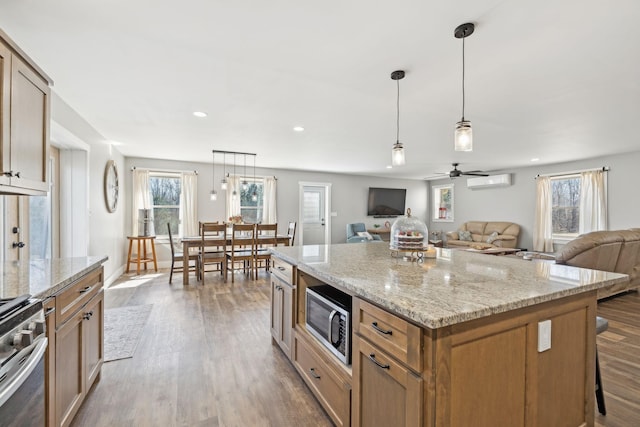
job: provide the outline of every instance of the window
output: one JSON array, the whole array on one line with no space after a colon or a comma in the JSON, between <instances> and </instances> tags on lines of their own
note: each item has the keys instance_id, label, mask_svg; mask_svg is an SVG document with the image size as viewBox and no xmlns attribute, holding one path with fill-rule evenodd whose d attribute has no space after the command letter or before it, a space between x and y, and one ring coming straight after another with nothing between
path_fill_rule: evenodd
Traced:
<instances>
[{"instance_id":1,"label":"window","mask_svg":"<svg viewBox=\"0 0 640 427\"><path fill-rule=\"evenodd\" d=\"M432 187L432 211L431 220L437 222L454 222L454 184L448 184L446 185L438 185Z\"/></svg>"},{"instance_id":2,"label":"window","mask_svg":"<svg viewBox=\"0 0 640 427\"><path fill-rule=\"evenodd\" d=\"M263 180L257 178L255 181L249 180L247 189L241 189L240 212L244 223L258 223L262 222L263 214L264 190ZM254 191L257 196L256 201L252 198Z\"/></svg>"},{"instance_id":3,"label":"window","mask_svg":"<svg viewBox=\"0 0 640 427\"><path fill-rule=\"evenodd\" d=\"M181 182L180 174L174 173L150 173L149 178L149 185L153 208L153 215L156 235L161 236L168 236L166 225L169 222L172 234L176 236L180 235L180 204Z\"/></svg>"},{"instance_id":4,"label":"window","mask_svg":"<svg viewBox=\"0 0 640 427\"><path fill-rule=\"evenodd\" d=\"M305 188L303 195L304 201L303 207L304 223L309 224L318 224L322 223L322 218L324 214L324 208L322 205L322 193L323 189L319 188Z\"/></svg>"},{"instance_id":5,"label":"window","mask_svg":"<svg viewBox=\"0 0 640 427\"><path fill-rule=\"evenodd\" d=\"M579 174L551 178L552 233L554 238L567 237L572 237L579 234L580 218L581 178Z\"/></svg>"}]
</instances>

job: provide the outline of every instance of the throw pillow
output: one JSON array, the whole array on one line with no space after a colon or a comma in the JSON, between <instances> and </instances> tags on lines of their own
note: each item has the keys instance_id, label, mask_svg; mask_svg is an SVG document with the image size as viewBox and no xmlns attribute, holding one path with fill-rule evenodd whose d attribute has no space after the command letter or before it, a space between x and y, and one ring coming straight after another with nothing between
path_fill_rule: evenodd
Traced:
<instances>
[{"instance_id":1,"label":"throw pillow","mask_svg":"<svg viewBox=\"0 0 640 427\"><path fill-rule=\"evenodd\" d=\"M486 241L488 243L493 243L494 239L495 241L499 235L498 232L494 231L488 237Z\"/></svg>"},{"instance_id":2,"label":"throw pillow","mask_svg":"<svg viewBox=\"0 0 640 427\"><path fill-rule=\"evenodd\" d=\"M463 230L459 231L458 230L459 240L464 241L472 241L471 232L469 231L461 231Z\"/></svg>"},{"instance_id":3,"label":"throw pillow","mask_svg":"<svg viewBox=\"0 0 640 427\"><path fill-rule=\"evenodd\" d=\"M357 232L358 236L362 237L366 237L368 241L369 240L373 240L373 238L370 233L366 232Z\"/></svg>"}]
</instances>

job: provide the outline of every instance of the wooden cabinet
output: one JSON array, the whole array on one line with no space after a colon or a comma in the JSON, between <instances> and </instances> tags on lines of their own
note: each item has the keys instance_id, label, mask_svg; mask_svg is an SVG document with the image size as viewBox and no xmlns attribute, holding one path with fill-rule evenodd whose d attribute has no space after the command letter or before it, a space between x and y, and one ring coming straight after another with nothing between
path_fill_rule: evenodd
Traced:
<instances>
[{"instance_id":1,"label":"wooden cabinet","mask_svg":"<svg viewBox=\"0 0 640 427\"><path fill-rule=\"evenodd\" d=\"M0 181L0 193L9 194L42 195L50 189L48 180L50 111L50 80L4 33L0 31Z\"/></svg>"},{"instance_id":2,"label":"wooden cabinet","mask_svg":"<svg viewBox=\"0 0 640 427\"><path fill-rule=\"evenodd\" d=\"M270 280L271 284L271 332L273 340L279 345L288 358L291 358L291 354L293 331L293 315L294 311L293 306L293 299L294 289L290 284L286 283L276 276L272 275Z\"/></svg>"},{"instance_id":3,"label":"wooden cabinet","mask_svg":"<svg viewBox=\"0 0 640 427\"><path fill-rule=\"evenodd\" d=\"M47 316L47 332L50 344L47 351L46 361L48 369L45 380L47 416L47 426L66 426L70 425L93 383L99 378L103 361L104 300L103 285L103 268L101 267L84 276L47 301L45 305L55 310Z\"/></svg>"},{"instance_id":4,"label":"wooden cabinet","mask_svg":"<svg viewBox=\"0 0 640 427\"><path fill-rule=\"evenodd\" d=\"M271 315L270 324L271 334L274 342L278 344L290 360L292 357L293 330L295 323L295 301L296 291L294 277L294 273L295 267L277 258L272 257L272 262L270 282L271 292Z\"/></svg>"},{"instance_id":5,"label":"wooden cabinet","mask_svg":"<svg viewBox=\"0 0 640 427\"><path fill-rule=\"evenodd\" d=\"M329 358L317 346L316 339L304 333L294 335L293 359L294 365L304 380L333 421L338 426L350 426L351 387L349 379L339 369L335 369L337 361L331 360L335 357L329 354Z\"/></svg>"},{"instance_id":6,"label":"wooden cabinet","mask_svg":"<svg viewBox=\"0 0 640 427\"><path fill-rule=\"evenodd\" d=\"M354 298L353 303L354 328L353 347L353 393L352 418L354 426L384 426L389 425L418 426L422 425L423 380L421 376L423 364L422 341L423 336L421 328L358 298Z\"/></svg>"}]
</instances>

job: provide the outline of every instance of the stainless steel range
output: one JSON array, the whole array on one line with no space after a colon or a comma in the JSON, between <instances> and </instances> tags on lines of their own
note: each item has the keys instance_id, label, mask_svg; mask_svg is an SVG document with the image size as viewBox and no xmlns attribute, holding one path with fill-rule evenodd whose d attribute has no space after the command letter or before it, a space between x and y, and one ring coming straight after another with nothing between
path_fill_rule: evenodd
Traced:
<instances>
[{"instance_id":1,"label":"stainless steel range","mask_svg":"<svg viewBox=\"0 0 640 427\"><path fill-rule=\"evenodd\" d=\"M31 298L29 294L16 298L5 300L0 300L0 426L45 426L44 380L44 356L47 346L45 320L42 302Z\"/></svg>"}]
</instances>

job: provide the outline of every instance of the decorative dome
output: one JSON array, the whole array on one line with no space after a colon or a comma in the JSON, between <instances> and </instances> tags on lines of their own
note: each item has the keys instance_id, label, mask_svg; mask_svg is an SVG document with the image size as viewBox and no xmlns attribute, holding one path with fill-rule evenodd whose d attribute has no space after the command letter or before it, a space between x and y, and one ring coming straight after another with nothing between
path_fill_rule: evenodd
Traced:
<instances>
[{"instance_id":1,"label":"decorative dome","mask_svg":"<svg viewBox=\"0 0 640 427\"><path fill-rule=\"evenodd\" d=\"M426 224L418 219L412 216L410 207L407 211L407 216L398 219L392 226L390 234L390 249L397 251L402 251L421 250L427 247L428 239L428 230Z\"/></svg>"}]
</instances>

